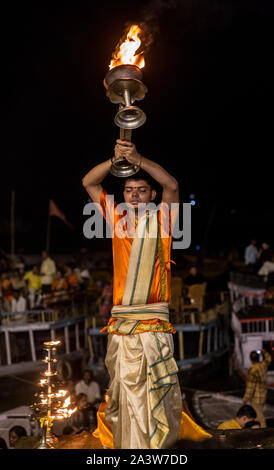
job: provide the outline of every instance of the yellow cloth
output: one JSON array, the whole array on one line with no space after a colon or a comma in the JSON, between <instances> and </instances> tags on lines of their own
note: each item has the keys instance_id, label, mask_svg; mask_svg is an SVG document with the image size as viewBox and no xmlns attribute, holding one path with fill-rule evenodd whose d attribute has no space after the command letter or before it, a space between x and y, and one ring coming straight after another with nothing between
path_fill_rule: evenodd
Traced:
<instances>
[{"instance_id":1,"label":"yellow cloth","mask_svg":"<svg viewBox=\"0 0 274 470\"><path fill-rule=\"evenodd\" d=\"M242 429L242 428L236 420L237 419L231 419L233 420L226 421L220 424L217 429Z\"/></svg>"},{"instance_id":2,"label":"yellow cloth","mask_svg":"<svg viewBox=\"0 0 274 470\"><path fill-rule=\"evenodd\" d=\"M36 292L37 291L40 289L41 285L41 276L35 274L31 271L30 271L25 274L23 279L26 281L28 281L28 286L29 288L33 288Z\"/></svg>"},{"instance_id":3,"label":"yellow cloth","mask_svg":"<svg viewBox=\"0 0 274 470\"><path fill-rule=\"evenodd\" d=\"M186 411L182 411L181 417L180 428L179 432L178 439L183 439L197 441L201 441L212 437L212 435L207 432L192 419ZM108 422L105 417L105 409L107 405L106 403L101 403L99 409L97 413L97 429L94 431L93 436L100 439L102 446L114 449L113 438L111 426Z\"/></svg>"},{"instance_id":4,"label":"yellow cloth","mask_svg":"<svg viewBox=\"0 0 274 470\"><path fill-rule=\"evenodd\" d=\"M124 322L115 318L110 318L108 324L100 331L103 333L108 333L120 335L125 335L130 334L132 335L147 332L149 331L171 333L175 334L177 332L170 323L159 319L148 320L130 321Z\"/></svg>"}]
</instances>

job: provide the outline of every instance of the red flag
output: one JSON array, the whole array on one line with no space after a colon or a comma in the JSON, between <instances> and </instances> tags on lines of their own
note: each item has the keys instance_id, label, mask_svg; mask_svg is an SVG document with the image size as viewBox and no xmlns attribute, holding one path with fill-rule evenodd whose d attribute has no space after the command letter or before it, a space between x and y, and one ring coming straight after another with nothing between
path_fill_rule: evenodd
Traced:
<instances>
[{"instance_id":1,"label":"red flag","mask_svg":"<svg viewBox=\"0 0 274 470\"><path fill-rule=\"evenodd\" d=\"M72 224L68 221L66 217L59 209L56 205L53 200L49 200L49 215L58 217L61 219L72 229L74 228Z\"/></svg>"}]
</instances>

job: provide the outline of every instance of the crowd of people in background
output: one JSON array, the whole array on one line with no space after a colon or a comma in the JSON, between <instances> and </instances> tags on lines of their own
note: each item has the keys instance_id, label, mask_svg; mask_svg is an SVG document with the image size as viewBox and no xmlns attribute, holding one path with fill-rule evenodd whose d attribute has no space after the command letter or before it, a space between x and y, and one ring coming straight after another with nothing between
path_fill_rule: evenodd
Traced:
<instances>
[{"instance_id":1,"label":"crowd of people in background","mask_svg":"<svg viewBox=\"0 0 274 470\"><path fill-rule=\"evenodd\" d=\"M0 293L0 311L5 312L23 312L27 310L33 310L47 307L55 302L70 301L75 295L83 293L93 286L98 287L98 292L96 304L99 313L104 322L109 318L112 305L112 279L109 275L105 280L94 280L93 273L86 266L73 263L57 263L50 257L46 251L43 251L41 257L41 264L33 265L30 269L25 269L24 265L17 267L11 271L1 272ZM13 320L20 321L24 318L18 313L18 315L13 316Z\"/></svg>"},{"instance_id":2,"label":"crowd of people in background","mask_svg":"<svg viewBox=\"0 0 274 470\"><path fill-rule=\"evenodd\" d=\"M257 248L257 239L251 239L249 245L245 248L244 257L245 265L251 268L252 272L256 273L260 275L267 276L270 272L274 272L274 253L270 246L270 243L266 241L263 241L260 247L261 248Z\"/></svg>"},{"instance_id":3,"label":"crowd of people in background","mask_svg":"<svg viewBox=\"0 0 274 470\"><path fill-rule=\"evenodd\" d=\"M21 257L18 261L15 269L11 271L7 270L1 273L0 294L0 310L4 312L19 312L47 307L50 302L61 302L71 299L73 295L86 290L95 285L100 288L97 293L96 307L102 323L106 323L110 316L112 305L112 279L109 275L107 280L102 281L93 279L93 273L88 264L86 255L79 263L57 263L49 256L47 252L43 250L40 263L26 269ZM274 253L269 243L264 240L258 249L256 239L252 239L244 251L244 262L248 272L262 276L271 284L274 277ZM196 265L190 265L183 281L186 288L195 284L206 284L207 280ZM12 318L18 322L23 318L19 313Z\"/></svg>"}]
</instances>

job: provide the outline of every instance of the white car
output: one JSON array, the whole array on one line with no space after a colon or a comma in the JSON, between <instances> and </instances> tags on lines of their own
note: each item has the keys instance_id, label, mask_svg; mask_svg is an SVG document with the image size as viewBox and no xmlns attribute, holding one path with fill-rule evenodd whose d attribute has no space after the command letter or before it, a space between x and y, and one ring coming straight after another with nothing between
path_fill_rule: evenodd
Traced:
<instances>
[{"instance_id":1,"label":"white car","mask_svg":"<svg viewBox=\"0 0 274 470\"><path fill-rule=\"evenodd\" d=\"M27 436L39 436L40 433L38 421L31 418L31 410L29 406L21 406L16 408L9 410L0 413L0 438L4 439L8 448L11 448L9 442L9 431L15 426L20 426L25 429Z\"/></svg>"}]
</instances>

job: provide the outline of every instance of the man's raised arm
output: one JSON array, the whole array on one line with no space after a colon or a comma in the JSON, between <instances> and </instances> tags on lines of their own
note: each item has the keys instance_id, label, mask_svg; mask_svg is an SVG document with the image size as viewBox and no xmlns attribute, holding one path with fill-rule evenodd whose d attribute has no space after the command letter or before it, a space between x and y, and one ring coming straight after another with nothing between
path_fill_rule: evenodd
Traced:
<instances>
[{"instance_id":1,"label":"man's raised arm","mask_svg":"<svg viewBox=\"0 0 274 470\"><path fill-rule=\"evenodd\" d=\"M103 189L100 183L102 182L109 172L111 167L111 161L110 159L98 165L93 168L86 174L82 180L82 183L85 188L93 201L93 202L100 203L100 199L102 190Z\"/></svg>"},{"instance_id":2,"label":"man's raised arm","mask_svg":"<svg viewBox=\"0 0 274 470\"><path fill-rule=\"evenodd\" d=\"M163 189L162 200L168 204L175 203L179 203L179 189L177 180L166 171L162 166L157 163L150 160L140 155L137 151L135 146L132 142L117 140L117 143L115 147L115 157L124 156L131 164L138 165L152 177L161 185Z\"/></svg>"}]
</instances>

